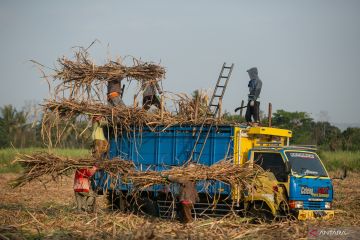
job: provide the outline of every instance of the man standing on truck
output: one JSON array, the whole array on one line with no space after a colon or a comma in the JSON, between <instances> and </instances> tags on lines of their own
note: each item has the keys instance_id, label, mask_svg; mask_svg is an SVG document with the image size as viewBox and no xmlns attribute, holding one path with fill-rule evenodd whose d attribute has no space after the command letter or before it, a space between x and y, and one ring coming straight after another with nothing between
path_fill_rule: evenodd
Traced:
<instances>
[{"instance_id":1,"label":"man standing on truck","mask_svg":"<svg viewBox=\"0 0 360 240\"><path fill-rule=\"evenodd\" d=\"M255 123L258 124L260 123L259 112L260 102L256 100L258 100L261 90L262 86L262 82L258 76L258 68L254 67L247 70L250 80L248 84L249 90L248 101L246 113L245 117L246 121L250 124L252 121L252 116L253 118Z\"/></svg>"},{"instance_id":2,"label":"man standing on truck","mask_svg":"<svg viewBox=\"0 0 360 240\"><path fill-rule=\"evenodd\" d=\"M180 210L179 208L180 216L180 221L183 223L189 223L193 221L192 214L192 210L194 206L195 203L199 201L199 197L197 192L196 190L196 186L194 182L186 179L184 178L172 176L170 175L166 176L160 175L162 176L169 181L174 183L178 183L180 188L179 189L179 202Z\"/></svg>"},{"instance_id":3,"label":"man standing on truck","mask_svg":"<svg viewBox=\"0 0 360 240\"><path fill-rule=\"evenodd\" d=\"M143 108L146 110L150 109L151 105L153 105L157 107L159 109L161 108L161 104L159 98L160 97L156 94L157 90L160 95L162 94L162 91L157 81L156 80L152 81L147 81L143 80L142 83L141 89L143 92Z\"/></svg>"},{"instance_id":4,"label":"man standing on truck","mask_svg":"<svg viewBox=\"0 0 360 240\"><path fill-rule=\"evenodd\" d=\"M110 80L108 81L107 90L107 95L108 103L112 106L116 106L120 105L121 106L125 106L125 105L122 99L122 92L123 90L121 86L121 80L123 79L119 79L115 80Z\"/></svg>"}]
</instances>

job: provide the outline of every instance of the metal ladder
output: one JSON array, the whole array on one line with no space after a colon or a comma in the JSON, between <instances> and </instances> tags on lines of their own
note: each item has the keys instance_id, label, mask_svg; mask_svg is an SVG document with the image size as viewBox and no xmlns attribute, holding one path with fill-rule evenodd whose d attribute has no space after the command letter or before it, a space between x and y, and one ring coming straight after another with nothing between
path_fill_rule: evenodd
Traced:
<instances>
[{"instance_id":1,"label":"metal ladder","mask_svg":"<svg viewBox=\"0 0 360 240\"><path fill-rule=\"evenodd\" d=\"M221 103L229 80L234 66L234 64L231 64L231 66L226 66L226 63L224 62L220 73L212 96L209 105L209 115L215 118L219 110L219 106Z\"/></svg>"},{"instance_id":2,"label":"metal ladder","mask_svg":"<svg viewBox=\"0 0 360 240\"><path fill-rule=\"evenodd\" d=\"M197 138L193 147L189 160L190 161L198 163L199 161L206 144L206 142L209 136L211 131L212 125L208 126L208 130L205 132L203 131L205 123L203 122L199 129L197 133Z\"/></svg>"},{"instance_id":3,"label":"metal ladder","mask_svg":"<svg viewBox=\"0 0 360 240\"><path fill-rule=\"evenodd\" d=\"M212 95L211 100L209 104L209 116L215 118L219 110L219 105L220 105L226 89L229 80L234 66L234 64L230 64L232 65L227 67L225 61L221 69L219 76ZM188 161L190 161L198 163L199 161L211 131L213 124L209 125L206 133L203 132L204 126L206 119L205 118L198 132L197 138L196 140Z\"/></svg>"}]
</instances>

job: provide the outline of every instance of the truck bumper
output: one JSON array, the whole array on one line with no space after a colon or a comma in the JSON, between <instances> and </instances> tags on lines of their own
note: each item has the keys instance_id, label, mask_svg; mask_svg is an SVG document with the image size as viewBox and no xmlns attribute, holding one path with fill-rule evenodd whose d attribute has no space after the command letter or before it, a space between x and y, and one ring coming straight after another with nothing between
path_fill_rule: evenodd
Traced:
<instances>
[{"instance_id":1,"label":"truck bumper","mask_svg":"<svg viewBox=\"0 0 360 240\"><path fill-rule=\"evenodd\" d=\"M334 210L298 210L296 215L299 220L319 219L329 220L330 219L334 218Z\"/></svg>"}]
</instances>

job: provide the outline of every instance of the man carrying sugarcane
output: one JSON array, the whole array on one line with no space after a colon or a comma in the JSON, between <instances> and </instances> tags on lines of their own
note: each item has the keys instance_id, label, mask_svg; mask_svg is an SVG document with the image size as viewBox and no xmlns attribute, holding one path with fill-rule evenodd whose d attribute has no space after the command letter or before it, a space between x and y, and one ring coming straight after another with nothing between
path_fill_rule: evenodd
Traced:
<instances>
[{"instance_id":1,"label":"man carrying sugarcane","mask_svg":"<svg viewBox=\"0 0 360 240\"><path fill-rule=\"evenodd\" d=\"M98 160L99 160L103 159L104 155L106 155L109 149L109 145L104 135L104 131L103 127L107 125L107 121L104 116L96 115L92 118L93 129L92 136L93 143L92 148L92 156Z\"/></svg>"},{"instance_id":2,"label":"man carrying sugarcane","mask_svg":"<svg viewBox=\"0 0 360 240\"><path fill-rule=\"evenodd\" d=\"M143 79L141 89L143 92L143 100L142 105L143 103L143 108L146 110L150 109L151 105L153 105L157 107L159 110L161 107L161 105L159 97L156 93L157 91L161 96L162 92L162 91L157 81L156 80L152 81L144 81Z\"/></svg>"},{"instance_id":3,"label":"man carrying sugarcane","mask_svg":"<svg viewBox=\"0 0 360 240\"><path fill-rule=\"evenodd\" d=\"M180 221L183 223L189 223L193 221L192 212L193 207L194 209L194 204L199 201L198 191L197 193L196 188L195 182L188 180L184 178L172 176L170 175L166 176L162 174L160 175L170 182L171 182L180 184L179 185L179 205Z\"/></svg>"},{"instance_id":4,"label":"man carrying sugarcane","mask_svg":"<svg viewBox=\"0 0 360 240\"><path fill-rule=\"evenodd\" d=\"M261 90L262 86L262 82L258 76L258 69L255 67L248 69L247 71L250 78L250 80L248 84L249 90L248 101L247 108L245 116L246 121L250 124L252 124L252 116L256 125L260 123L259 112L259 110L260 102L256 100L258 100Z\"/></svg>"},{"instance_id":5,"label":"man carrying sugarcane","mask_svg":"<svg viewBox=\"0 0 360 240\"><path fill-rule=\"evenodd\" d=\"M95 174L96 170L97 170L97 166L95 166L91 168L81 168L76 170L74 179L74 183L73 187L75 195L76 202L76 206L78 211L93 212L95 212L96 208L96 197L95 193L91 190L90 185L90 177Z\"/></svg>"},{"instance_id":6,"label":"man carrying sugarcane","mask_svg":"<svg viewBox=\"0 0 360 240\"><path fill-rule=\"evenodd\" d=\"M121 106L125 106L124 102L123 102L122 98L124 87L121 86L121 80L123 79L120 79L116 80L110 80L108 81L107 90L107 95L108 103L112 106L116 106L120 105Z\"/></svg>"}]
</instances>

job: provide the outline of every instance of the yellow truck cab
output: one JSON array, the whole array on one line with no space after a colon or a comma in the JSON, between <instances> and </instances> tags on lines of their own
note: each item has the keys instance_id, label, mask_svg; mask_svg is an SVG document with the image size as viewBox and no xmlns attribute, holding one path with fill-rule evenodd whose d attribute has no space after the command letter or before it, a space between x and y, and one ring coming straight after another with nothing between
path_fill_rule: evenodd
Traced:
<instances>
[{"instance_id":1,"label":"yellow truck cab","mask_svg":"<svg viewBox=\"0 0 360 240\"><path fill-rule=\"evenodd\" d=\"M294 146L289 145L292 132L288 130L266 127L253 127L245 128L235 127L234 156L234 163L242 165L250 161L250 164L257 164L263 168L267 172L257 177L255 186L252 191L242 192L233 186L232 193L233 200L238 202L243 201L246 210L251 214L267 218L286 215L290 213L296 216L299 220L303 220L317 218L328 219L334 217L334 212L331 205L333 200L333 187L332 182L321 160L312 147Z\"/></svg>"}]
</instances>

